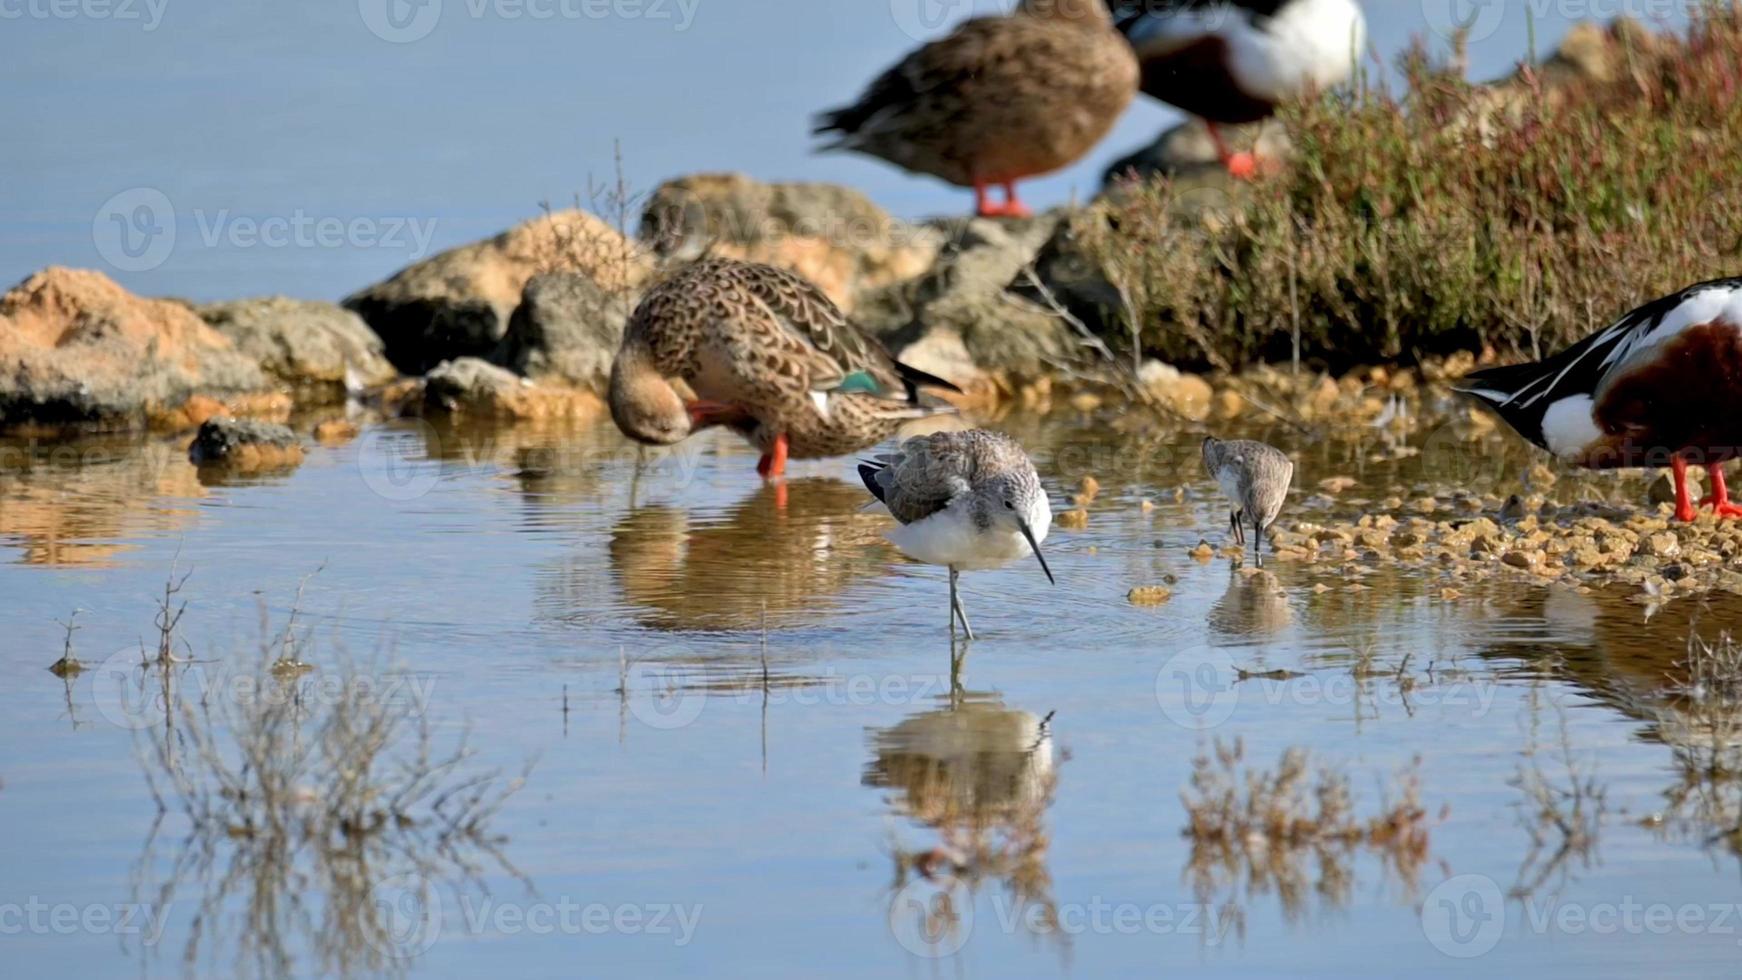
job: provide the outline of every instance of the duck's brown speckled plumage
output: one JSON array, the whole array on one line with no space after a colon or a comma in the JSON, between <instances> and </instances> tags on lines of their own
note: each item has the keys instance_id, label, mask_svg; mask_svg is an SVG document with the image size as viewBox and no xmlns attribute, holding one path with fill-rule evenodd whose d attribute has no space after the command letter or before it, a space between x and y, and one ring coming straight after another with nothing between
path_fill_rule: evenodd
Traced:
<instances>
[{"instance_id":1,"label":"duck's brown speckled plumage","mask_svg":"<svg viewBox=\"0 0 1742 980\"><path fill-rule=\"evenodd\" d=\"M625 332L624 349L640 348L660 375L682 379L701 399L733 406L744 414L739 430L765 452L782 432L794 458L816 458L854 453L891 437L902 423L948 407L920 404L916 386L937 381L898 362L879 342L861 332L817 287L793 273L764 264L709 258L691 264L651 290L637 307ZM868 376L875 390L836 391L851 376L861 388Z\"/></svg>"},{"instance_id":2,"label":"duck's brown speckled plumage","mask_svg":"<svg viewBox=\"0 0 1742 980\"><path fill-rule=\"evenodd\" d=\"M1002 182L1054 171L1082 157L1107 133L1135 95L1140 75L1136 58L1100 0L1024 0L1010 16L971 18L948 36L921 47L875 80L855 104L821 115L816 132L839 135L827 148L851 149L963 186Z\"/></svg>"}]
</instances>

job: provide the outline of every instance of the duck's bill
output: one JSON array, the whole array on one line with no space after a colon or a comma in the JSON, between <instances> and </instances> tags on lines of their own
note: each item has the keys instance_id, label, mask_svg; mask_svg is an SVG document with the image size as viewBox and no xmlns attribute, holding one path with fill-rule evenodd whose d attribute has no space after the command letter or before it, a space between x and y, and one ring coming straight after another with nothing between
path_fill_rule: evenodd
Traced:
<instances>
[{"instance_id":1,"label":"duck's bill","mask_svg":"<svg viewBox=\"0 0 1742 980\"><path fill-rule=\"evenodd\" d=\"M1020 529L1030 545L1034 555L1045 573L1050 583L1056 585L1056 580L1048 565L1039 545L1026 521L1019 521Z\"/></svg>"}]
</instances>

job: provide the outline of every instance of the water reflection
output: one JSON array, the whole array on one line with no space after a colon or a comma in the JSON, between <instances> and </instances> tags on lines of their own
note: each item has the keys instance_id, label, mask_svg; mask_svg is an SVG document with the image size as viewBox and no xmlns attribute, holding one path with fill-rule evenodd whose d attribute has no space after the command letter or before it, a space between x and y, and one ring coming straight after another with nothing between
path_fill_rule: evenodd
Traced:
<instances>
[{"instance_id":1,"label":"water reflection","mask_svg":"<svg viewBox=\"0 0 1742 980\"><path fill-rule=\"evenodd\" d=\"M1627 596L1602 591L1578 592L1562 588L1539 588L1512 596L1502 604L1505 616L1515 622L1539 621L1542 625L1528 636L1489 643L1485 655L1526 661L1520 671L1570 681L1579 690L1640 723L1639 738L1669 747L1671 782L1662 792L1663 807L1642 822L1667 838L1721 849L1742 861L1742 653L1724 625L1742 622L1742 597L1723 593L1673 602L1654 612L1649 630L1640 628L1645 610ZM1600 789L1579 773L1579 762L1564 750L1567 785L1559 795L1569 799L1576 794L1600 800Z\"/></svg>"},{"instance_id":2,"label":"water reflection","mask_svg":"<svg viewBox=\"0 0 1742 980\"><path fill-rule=\"evenodd\" d=\"M108 438L69 443L0 442L0 544L19 549L14 561L27 564L108 567L140 537L184 530L192 521L194 509L177 503L206 496L196 468L189 463L184 443L157 439Z\"/></svg>"},{"instance_id":3,"label":"water reflection","mask_svg":"<svg viewBox=\"0 0 1742 980\"><path fill-rule=\"evenodd\" d=\"M1230 565L1228 590L1211 607L1206 620L1212 635L1220 643L1230 645L1260 641L1283 632L1292 622L1292 611L1288 596L1277 576L1271 571Z\"/></svg>"},{"instance_id":4,"label":"water reflection","mask_svg":"<svg viewBox=\"0 0 1742 980\"><path fill-rule=\"evenodd\" d=\"M888 520L864 511L864 489L834 479L810 478L760 486L719 517L706 517L675 507L654 504L630 511L612 529L607 553L620 595L637 609L641 624L659 630L754 629L763 625L778 626L819 621L853 582L882 575L896 559L882 535Z\"/></svg>"},{"instance_id":5,"label":"water reflection","mask_svg":"<svg viewBox=\"0 0 1742 980\"><path fill-rule=\"evenodd\" d=\"M1050 838L1044 819L1058 787L1049 718L1006 707L993 696L961 695L947 707L921 713L871 735L872 757L863 771L862 784L886 790L889 808L926 829L927 839L916 845L893 844L894 881L890 918L899 935L925 936L947 945L958 941L961 911L988 882L1001 885L1018 921L1039 933L1061 939L1047 858Z\"/></svg>"}]
</instances>

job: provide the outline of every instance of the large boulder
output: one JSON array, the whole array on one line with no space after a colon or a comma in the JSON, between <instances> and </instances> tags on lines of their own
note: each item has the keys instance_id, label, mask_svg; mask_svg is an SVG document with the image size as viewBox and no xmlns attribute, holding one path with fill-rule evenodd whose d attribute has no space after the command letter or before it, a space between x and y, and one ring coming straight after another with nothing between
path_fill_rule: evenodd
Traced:
<instances>
[{"instance_id":1,"label":"large boulder","mask_svg":"<svg viewBox=\"0 0 1742 980\"><path fill-rule=\"evenodd\" d=\"M494 361L541 384L576 386L603 395L608 385L612 362L630 312L628 297L608 293L589 277L568 273L552 273L534 277L526 286Z\"/></svg>"},{"instance_id":2,"label":"large boulder","mask_svg":"<svg viewBox=\"0 0 1742 980\"><path fill-rule=\"evenodd\" d=\"M492 238L446 251L402 270L391 278L346 298L343 305L359 314L384 341L388 358L404 373L422 374L442 361L467 356L488 357L499 347L527 282L540 273L566 271L588 276L606 292L631 294L650 272L651 264L642 249L595 216L577 209L543 215Z\"/></svg>"},{"instance_id":3,"label":"large boulder","mask_svg":"<svg viewBox=\"0 0 1742 980\"><path fill-rule=\"evenodd\" d=\"M350 385L373 386L393 380L398 373L384 355L383 341L354 313L331 303L268 297L202 305L195 310L213 328L231 340L240 351L255 359L267 373L295 387L342 390Z\"/></svg>"},{"instance_id":4,"label":"large boulder","mask_svg":"<svg viewBox=\"0 0 1742 980\"><path fill-rule=\"evenodd\" d=\"M639 235L661 256L685 261L705 254L763 262L795 271L811 280L849 314L865 294L922 275L936 260L941 240L930 228L897 221L857 190L823 183L761 183L741 174L701 174L670 181L656 189L645 207Z\"/></svg>"},{"instance_id":5,"label":"large boulder","mask_svg":"<svg viewBox=\"0 0 1742 980\"><path fill-rule=\"evenodd\" d=\"M932 224L946 242L933 268L917 279L896 284L866 298L855 318L906 361L964 386L974 387L986 379L1012 383L1050 375L1079 356L1070 325L1050 307L1012 291L1028 280L1026 273L1061 219L1056 213L1021 221L1005 221L980 218L943 220Z\"/></svg>"},{"instance_id":6,"label":"large boulder","mask_svg":"<svg viewBox=\"0 0 1742 980\"><path fill-rule=\"evenodd\" d=\"M219 396L262 390L268 383L257 364L181 302L137 297L99 272L52 267L36 273L0 298L0 430L26 424L122 426L142 426L151 412L177 406L198 395Z\"/></svg>"}]
</instances>

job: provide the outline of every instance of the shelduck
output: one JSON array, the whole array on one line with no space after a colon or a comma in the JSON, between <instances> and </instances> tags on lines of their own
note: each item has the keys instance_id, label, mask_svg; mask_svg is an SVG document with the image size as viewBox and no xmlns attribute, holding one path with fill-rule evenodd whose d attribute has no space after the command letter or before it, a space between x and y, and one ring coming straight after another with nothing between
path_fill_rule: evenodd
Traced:
<instances>
[{"instance_id":1,"label":"shelduck","mask_svg":"<svg viewBox=\"0 0 1742 980\"><path fill-rule=\"evenodd\" d=\"M1349 78L1366 41L1365 19L1355 0L1109 0L1117 25L1139 57L1142 92L1204 119L1223 165L1235 176L1247 179L1256 173L1258 160L1249 152L1232 153L1218 126L1252 123L1269 117L1284 100L1337 85Z\"/></svg>"},{"instance_id":2,"label":"shelduck","mask_svg":"<svg viewBox=\"0 0 1742 980\"><path fill-rule=\"evenodd\" d=\"M1708 468L1712 494L1700 502L1720 517L1742 516L1742 507L1730 502L1721 466L1742 454L1742 277L1702 282L1641 306L1604 329L1542 361L1480 370L1467 376L1457 387L1490 407L1521 435L1567 462L1593 469L1648 467L1673 469L1678 520L1693 521L1697 513L1686 486L1688 466Z\"/></svg>"}]
</instances>

